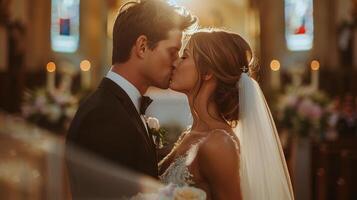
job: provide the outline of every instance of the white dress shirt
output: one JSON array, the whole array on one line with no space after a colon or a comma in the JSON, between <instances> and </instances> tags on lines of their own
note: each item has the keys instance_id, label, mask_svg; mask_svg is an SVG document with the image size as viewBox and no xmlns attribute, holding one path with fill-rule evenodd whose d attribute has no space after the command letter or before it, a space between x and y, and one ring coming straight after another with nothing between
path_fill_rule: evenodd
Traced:
<instances>
[{"instance_id":1,"label":"white dress shirt","mask_svg":"<svg viewBox=\"0 0 357 200\"><path fill-rule=\"evenodd\" d=\"M140 114L140 104L141 96L142 96L137 88L122 76L116 73L111 70L109 70L109 71L106 76L106 77L114 82L125 91L133 103L137 111L140 116L145 127L147 132L148 132L148 130L144 116Z\"/></svg>"}]
</instances>

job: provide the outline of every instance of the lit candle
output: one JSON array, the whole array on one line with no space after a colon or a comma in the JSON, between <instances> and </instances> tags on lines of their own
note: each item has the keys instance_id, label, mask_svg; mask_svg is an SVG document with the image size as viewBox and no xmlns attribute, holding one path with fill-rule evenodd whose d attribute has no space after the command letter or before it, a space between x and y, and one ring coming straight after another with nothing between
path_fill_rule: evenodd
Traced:
<instances>
[{"instance_id":1,"label":"lit candle","mask_svg":"<svg viewBox=\"0 0 357 200\"><path fill-rule=\"evenodd\" d=\"M314 90L318 90L319 86L319 72L320 64L317 60L313 60L311 63L311 86Z\"/></svg>"},{"instance_id":2,"label":"lit candle","mask_svg":"<svg viewBox=\"0 0 357 200\"><path fill-rule=\"evenodd\" d=\"M86 60L84 60L80 63L81 75L81 85L83 89L88 89L90 88L91 74L90 70L91 66L91 65L90 61Z\"/></svg>"},{"instance_id":3,"label":"lit candle","mask_svg":"<svg viewBox=\"0 0 357 200\"><path fill-rule=\"evenodd\" d=\"M279 90L280 88L280 62L277 60L272 60L270 64L271 72L271 86L273 90Z\"/></svg>"},{"instance_id":4,"label":"lit candle","mask_svg":"<svg viewBox=\"0 0 357 200\"><path fill-rule=\"evenodd\" d=\"M47 91L52 92L55 88L55 76L56 66L54 62L49 62L46 66L47 73L46 78L47 76L47 85L46 83L47 87Z\"/></svg>"}]
</instances>

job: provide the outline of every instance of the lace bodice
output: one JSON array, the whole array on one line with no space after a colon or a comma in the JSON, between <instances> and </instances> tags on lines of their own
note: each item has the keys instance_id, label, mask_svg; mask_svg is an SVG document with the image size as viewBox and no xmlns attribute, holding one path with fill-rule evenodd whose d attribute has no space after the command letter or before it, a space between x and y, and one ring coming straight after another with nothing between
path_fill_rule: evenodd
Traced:
<instances>
[{"instance_id":1,"label":"lace bodice","mask_svg":"<svg viewBox=\"0 0 357 200\"><path fill-rule=\"evenodd\" d=\"M185 156L181 156L175 160L169 167L165 172L164 174L160 176L161 181L165 184L173 183L178 185L181 186L191 185L194 184L193 179L192 181L193 176L189 171L187 166L186 165L186 158Z\"/></svg>"},{"instance_id":2,"label":"lace bodice","mask_svg":"<svg viewBox=\"0 0 357 200\"><path fill-rule=\"evenodd\" d=\"M164 173L160 176L160 180L165 184L169 184L172 183L181 186L185 186L194 185L195 183L193 174L190 173L189 168L189 167L192 163L196 157L199 145L204 141L204 138L202 138L192 145L186 153L177 157L169 166ZM225 130L221 130L221 132L228 135L228 134ZM217 131L219 129L217 129L213 131ZM180 137L179 141L182 139Z\"/></svg>"},{"instance_id":3,"label":"lace bodice","mask_svg":"<svg viewBox=\"0 0 357 200\"><path fill-rule=\"evenodd\" d=\"M196 156L198 147L198 144L194 144L185 154L178 157L172 162L166 170L160 177L161 181L165 184L173 183L179 186L185 186L194 185L195 183L193 180L193 176L190 172L189 170L189 166L192 162Z\"/></svg>"}]
</instances>

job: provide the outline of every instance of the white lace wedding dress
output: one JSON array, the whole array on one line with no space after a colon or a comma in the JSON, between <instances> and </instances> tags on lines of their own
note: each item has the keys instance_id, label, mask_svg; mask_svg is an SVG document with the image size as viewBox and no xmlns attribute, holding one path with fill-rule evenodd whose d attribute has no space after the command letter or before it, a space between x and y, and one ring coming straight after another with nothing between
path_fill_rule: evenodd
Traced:
<instances>
[{"instance_id":1,"label":"white lace wedding dress","mask_svg":"<svg viewBox=\"0 0 357 200\"><path fill-rule=\"evenodd\" d=\"M160 177L160 179L165 185L172 184L177 185L181 187L186 186L195 186L194 175L190 172L189 167L195 158L200 144L203 140L201 139L200 141L190 147L186 153L175 158L173 162L169 164L169 166ZM281 191L283 187L277 184L277 185L270 188L270 195L267 195L265 199L273 200L275 197L279 197L277 199L285 200L294 199L292 194L286 191L282 192ZM249 180L247 181L242 181L248 179L242 179L241 186L244 188L251 188L251 190L255 190L255 187L250 186ZM243 197L248 197L250 193L243 190ZM245 172L240 171L241 177L247 177L246 174L241 174ZM240 145L238 141L238 150L240 155ZM280 178L280 173L276 173L275 175ZM246 199L252 199L254 200L258 198L252 197L254 198L243 198ZM222 130L222 133L229 134L224 130ZM263 185L259 188L265 188ZM274 176L274 174L270 175ZM262 191L258 192L259 193Z\"/></svg>"},{"instance_id":2,"label":"white lace wedding dress","mask_svg":"<svg viewBox=\"0 0 357 200\"><path fill-rule=\"evenodd\" d=\"M160 180L165 184L171 184L169 183L175 184L179 186L185 186L194 185L195 183L193 180L193 176L190 172L188 166L191 164L197 153L198 148L198 144L195 144L183 155L177 157L169 166L164 173L160 176Z\"/></svg>"}]
</instances>

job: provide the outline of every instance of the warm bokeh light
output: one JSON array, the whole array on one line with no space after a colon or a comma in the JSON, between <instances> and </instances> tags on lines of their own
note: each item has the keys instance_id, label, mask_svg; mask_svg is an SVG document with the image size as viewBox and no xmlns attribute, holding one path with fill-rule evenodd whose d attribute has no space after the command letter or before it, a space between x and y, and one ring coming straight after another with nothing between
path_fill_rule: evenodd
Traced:
<instances>
[{"instance_id":1,"label":"warm bokeh light","mask_svg":"<svg viewBox=\"0 0 357 200\"><path fill-rule=\"evenodd\" d=\"M91 67L91 65L90 61L86 60L83 60L80 64L80 69L83 71L89 71Z\"/></svg>"},{"instance_id":2,"label":"warm bokeh light","mask_svg":"<svg viewBox=\"0 0 357 200\"><path fill-rule=\"evenodd\" d=\"M280 69L280 62L277 60L272 60L270 64L270 67L272 71L279 71Z\"/></svg>"},{"instance_id":3,"label":"warm bokeh light","mask_svg":"<svg viewBox=\"0 0 357 200\"><path fill-rule=\"evenodd\" d=\"M320 65L319 61L315 60L314 59L311 63L311 69L315 71L319 70L320 66Z\"/></svg>"},{"instance_id":4,"label":"warm bokeh light","mask_svg":"<svg viewBox=\"0 0 357 200\"><path fill-rule=\"evenodd\" d=\"M46 70L49 72L54 72L56 70L56 66L54 62L49 62L46 66Z\"/></svg>"}]
</instances>

